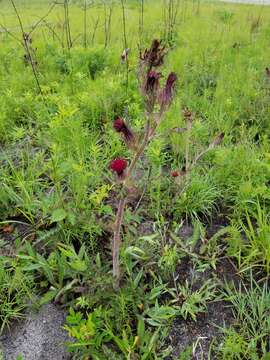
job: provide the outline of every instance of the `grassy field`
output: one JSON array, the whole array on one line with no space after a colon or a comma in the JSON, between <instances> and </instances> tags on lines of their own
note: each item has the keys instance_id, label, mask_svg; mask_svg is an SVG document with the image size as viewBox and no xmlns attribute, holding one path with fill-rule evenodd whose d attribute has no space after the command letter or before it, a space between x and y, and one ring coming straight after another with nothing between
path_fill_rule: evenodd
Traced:
<instances>
[{"instance_id":1,"label":"grassy field","mask_svg":"<svg viewBox=\"0 0 270 360\"><path fill-rule=\"evenodd\" d=\"M38 307L51 301L69 310L65 328L75 340L66 346L74 359L255 359L270 359L270 296L268 285L270 270L270 138L270 54L270 7L182 0L176 14L168 9L178 1L145 0L142 13L141 1L69 1L66 5L36 0L14 1L2 0L0 12L0 328L3 332L33 304ZM166 52L159 46L160 66L150 65L147 55L139 57L139 50L149 49L153 39L161 39ZM120 170L111 162L116 159L126 162L127 168ZM126 60L120 57L126 47L130 49ZM169 83L176 74L178 81ZM121 120L121 129L115 119Z\"/></svg>"}]
</instances>

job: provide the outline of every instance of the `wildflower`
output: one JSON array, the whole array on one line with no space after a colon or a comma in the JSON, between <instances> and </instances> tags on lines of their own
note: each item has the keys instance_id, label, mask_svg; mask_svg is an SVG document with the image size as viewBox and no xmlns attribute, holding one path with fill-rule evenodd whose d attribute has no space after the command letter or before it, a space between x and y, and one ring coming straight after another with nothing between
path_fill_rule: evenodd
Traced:
<instances>
[{"instance_id":1,"label":"wildflower","mask_svg":"<svg viewBox=\"0 0 270 360\"><path fill-rule=\"evenodd\" d=\"M133 141L134 137L134 135L133 133L126 123L122 118L118 117L119 118L116 118L113 124L115 131L123 134L124 139L127 143Z\"/></svg>"},{"instance_id":2,"label":"wildflower","mask_svg":"<svg viewBox=\"0 0 270 360\"><path fill-rule=\"evenodd\" d=\"M155 71L153 71L153 70L148 72L145 84L145 88L144 89L146 94L151 94L156 93L159 87L159 80L162 74Z\"/></svg>"},{"instance_id":3,"label":"wildflower","mask_svg":"<svg viewBox=\"0 0 270 360\"><path fill-rule=\"evenodd\" d=\"M175 87L175 84L177 79L177 75L173 72L171 73L170 73L168 77L164 88L159 95L159 102L160 104L162 109L166 108L171 104L173 97L173 91Z\"/></svg>"},{"instance_id":4,"label":"wildflower","mask_svg":"<svg viewBox=\"0 0 270 360\"><path fill-rule=\"evenodd\" d=\"M143 95L146 97L146 106L148 111L151 112L153 109L156 102L157 96L159 89L159 80L162 76L161 73L157 72L153 70L150 70L146 75L143 85L141 90Z\"/></svg>"},{"instance_id":5,"label":"wildflower","mask_svg":"<svg viewBox=\"0 0 270 360\"><path fill-rule=\"evenodd\" d=\"M162 65L164 61L164 57L166 53L165 47L161 47L161 43L160 41L155 39L156 40L153 40L150 50L146 49L143 54L140 54L140 58L142 62L148 66L149 70L153 69L151 68L153 67L157 67Z\"/></svg>"},{"instance_id":6,"label":"wildflower","mask_svg":"<svg viewBox=\"0 0 270 360\"><path fill-rule=\"evenodd\" d=\"M125 159L119 158L115 158L117 159L112 160L110 164L110 169L115 172L117 173L117 174L120 178L123 177L125 169L127 168L127 161Z\"/></svg>"},{"instance_id":7,"label":"wildflower","mask_svg":"<svg viewBox=\"0 0 270 360\"><path fill-rule=\"evenodd\" d=\"M176 170L171 172L171 176L174 178L178 177L180 174L180 172Z\"/></svg>"}]
</instances>

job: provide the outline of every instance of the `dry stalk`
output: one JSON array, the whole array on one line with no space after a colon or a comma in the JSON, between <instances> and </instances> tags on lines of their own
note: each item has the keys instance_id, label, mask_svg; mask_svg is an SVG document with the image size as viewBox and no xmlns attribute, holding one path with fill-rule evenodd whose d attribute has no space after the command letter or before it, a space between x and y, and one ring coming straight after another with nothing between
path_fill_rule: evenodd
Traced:
<instances>
[{"instance_id":1,"label":"dry stalk","mask_svg":"<svg viewBox=\"0 0 270 360\"><path fill-rule=\"evenodd\" d=\"M126 28L126 20L125 9L124 0L121 0L122 16L123 27L123 31L124 47L125 51L127 51L128 47L127 39ZM126 65L126 92L128 91L129 77L129 57L127 56L125 61Z\"/></svg>"},{"instance_id":2,"label":"dry stalk","mask_svg":"<svg viewBox=\"0 0 270 360\"><path fill-rule=\"evenodd\" d=\"M18 20L21 31L23 41L23 45L26 52L27 57L29 60L32 70L36 83L38 90L44 101L45 102L42 91L35 65L35 62L32 56L31 51L29 47L27 34L25 33L22 21L16 6L14 0L10 0Z\"/></svg>"}]
</instances>

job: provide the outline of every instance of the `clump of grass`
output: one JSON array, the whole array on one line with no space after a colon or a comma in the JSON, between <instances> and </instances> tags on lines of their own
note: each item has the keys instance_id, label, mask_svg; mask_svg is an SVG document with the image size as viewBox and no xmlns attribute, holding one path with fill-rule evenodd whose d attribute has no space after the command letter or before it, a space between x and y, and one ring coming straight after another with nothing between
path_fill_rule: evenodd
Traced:
<instances>
[{"instance_id":1,"label":"clump of grass","mask_svg":"<svg viewBox=\"0 0 270 360\"><path fill-rule=\"evenodd\" d=\"M269 302L270 296L267 284L258 285L254 279L251 272L250 282L248 287L244 286L238 289L227 284L226 289L226 298L232 305L232 310L236 320L235 327L225 331L225 336L224 343L221 345L220 352L223 359L233 356L235 358L249 357L248 358L256 359L267 355L269 348L269 334L270 328L269 313Z\"/></svg>"}]
</instances>

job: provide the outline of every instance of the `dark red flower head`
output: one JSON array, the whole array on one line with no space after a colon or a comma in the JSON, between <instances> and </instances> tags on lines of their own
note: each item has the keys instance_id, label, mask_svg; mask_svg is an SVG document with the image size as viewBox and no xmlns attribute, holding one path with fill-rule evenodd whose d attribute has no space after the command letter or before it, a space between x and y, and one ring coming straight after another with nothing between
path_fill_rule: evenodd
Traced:
<instances>
[{"instance_id":1,"label":"dark red flower head","mask_svg":"<svg viewBox=\"0 0 270 360\"><path fill-rule=\"evenodd\" d=\"M115 119L113 125L113 126L115 130L115 131L120 132L122 132L126 125L124 120L118 117L118 118Z\"/></svg>"},{"instance_id":2,"label":"dark red flower head","mask_svg":"<svg viewBox=\"0 0 270 360\"><path fill-rule=\"evenodd\" d=\"M164 88L159 95L159 102L162 107L167 107L171 104L173 97L173 90L174 90L177 79L177 75L173 72L171 73L170 73L168 77Z\"/></svg>"},{"instance_id":3,"label":"dark red flower head","mask_svg":"<svg viewBox=\"0 0 270 360\"><path fill-rule=\"evenodd\" d=\"M141 91L142 91L142 94L145 98L147 111L149 112L153 111L157 98L160 86L159 85L159 79L161 78L162 74L153 70L149 70L151 71L148 71L145 77Z\"/></svg>"},{"instance_id":4,"label":"dark red flower head","mask_svg":"<svg viewBox=\"0 0 270 360\"><path fill-rule=\"evenodd\" d=\"M126 141L126 143L130 142L134 139L134 135L132 131L128 126L124 120L121 118L119 117L114 120L113 126L116 132L122 133L125 141Z\"/></svg>"},{"instance_id":5,"label":"dark red flower head","mask_svg":"<svg viewBox=\"0 0 270 360\"><path fill-rule=\"evenodd\" d=\"M179 176L180 174L180 172L176 170L171 172L171 176L175 178Z\"/></svg>"},{"instance_id":6,"label":"dark red flower head","mask_svg":"<svg viewBox=\"0 0 270 360\"><path fill-rule=\"evenodd\" d=\"M115 172L116 172L119 177L122 177L126 168L127 168L127 161L125 159L119 158L115 158L117 159L112 160L110 164L110 169Z\"/></svg>"},{"instance_id":7,"label":"dark red flower head","mask_svg":"<svg viewBox=\"0 0 270 360\"><path fill-rule=\"evenodd\" d=\"M154 93L158 90L159 84L159 80L161 77L161 73L159 73L153 70L152 70L148 72L145 85L145 92L148 94Z\"/></svg>"}]
</instances>

